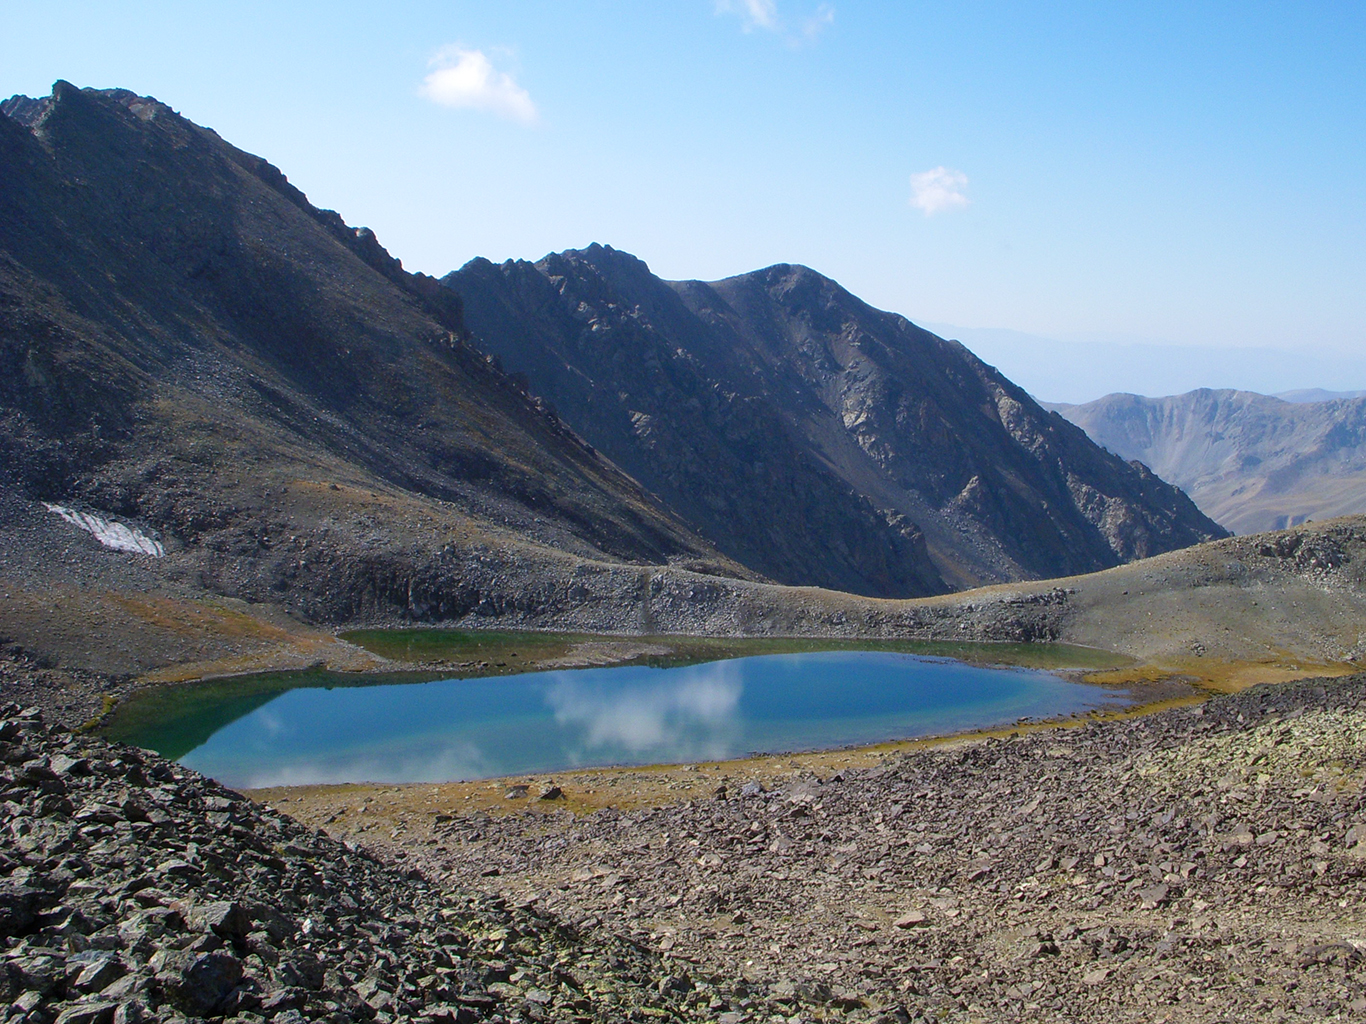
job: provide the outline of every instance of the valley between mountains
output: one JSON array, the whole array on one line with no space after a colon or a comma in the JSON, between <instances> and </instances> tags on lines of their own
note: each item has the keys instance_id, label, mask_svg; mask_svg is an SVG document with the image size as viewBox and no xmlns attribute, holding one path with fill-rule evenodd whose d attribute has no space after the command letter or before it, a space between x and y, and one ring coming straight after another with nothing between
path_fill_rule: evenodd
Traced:
<instances>
[{"instance_id":1,"label":"valley between mountains","mask_svg":"<svg viewBox=\"0 0 1366 1024\"><path fill-rule=\"evenodd\" d=\"M715 284L661 282L637 259L600 246L530 264L474 264L440 282L404 271L371 234L311 205L276 169L149 98L58 83L50 97L6 100L0 138L8 185L0 202L0 455L4 635L15 651L60 672L130 679L192 661L184 676L270 666L260 652L292 647L285 665L358 658L327 639L338 626L478 622L642 633L902 629L901 619L861 624L856 597L904 599L1100 570L1225 535L1176 488L1108 453L958 345L868 306L807 268L779 267ZM160 555L110 551L72 523L83 514L150 538ZM1019 623L965 625L963 635L1032 637L1039 627L1028 614Z\"/></svg>"},{"instance_id":2,"label":"valley between mountains","mask_svg":"<svg viewBox=\"0 0 1366 1024\"><path fill-rule=\"evenodd\" d=\"M1084 428L1095 441L1125 458L1142 460L1164 479L1181 486L1206 513L1234 532L1250 533L1366 511L1366 399L1359 395L1311 395L1293 400L1241 391L1205 389L1161 399L1115 394L1085 404L1049 406Z\"/></svg>"},{"instance_id":3,"label":"valley between mountains","mask_svg":"<svg viewBox=\"0 0 1366 1024\"><path fill-rule=\"evenodd\" d=\"M50 96L0 103L0 695L0 719L0 1001L18 1024L140 1024L144 1021L633 1021L1186 1020L1343 1018L1366 1011L1365 810L1366 515L1235 537L1151 466L1116 455L966 350L862 301L810 268L782 264L718 282L662 281L639 259L601 244L501 266L478 259L441 279L409 273L368 231L314 206L278 169L146 96L57 83ZM821 637L1066 643L1099 648L1129 662L1090 678L1169 699L1153 713L888 748L525 780L509 799L502 784L291 789L244 799L182 767L89 734L122 699L210 678L322 666L345 673L449 668L387 659L342 638L351 629L422 626L591 633L555 658L558 667L628 661L691 637Z\"/></svg>"}]
</instances>

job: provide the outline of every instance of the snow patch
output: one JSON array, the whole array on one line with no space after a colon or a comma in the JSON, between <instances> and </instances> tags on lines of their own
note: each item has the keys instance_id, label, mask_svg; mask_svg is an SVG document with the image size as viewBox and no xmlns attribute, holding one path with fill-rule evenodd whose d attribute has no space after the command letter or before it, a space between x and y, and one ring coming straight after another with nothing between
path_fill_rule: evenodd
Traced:
<instances>
[{"instance_id":1,"label":"snow patch","mask_svg":"<svg viewBox=\"0 0 1366 1024\"><path fill-rule=\"evenodd\" d=\"M46 508L73 525L90 532L101 544L113 550L145 554L160 557L165 555L164 547L160 542L149 537L134 527L90 513L78 511L62 506L44 502Z\"/></svg>"}]
</instances>

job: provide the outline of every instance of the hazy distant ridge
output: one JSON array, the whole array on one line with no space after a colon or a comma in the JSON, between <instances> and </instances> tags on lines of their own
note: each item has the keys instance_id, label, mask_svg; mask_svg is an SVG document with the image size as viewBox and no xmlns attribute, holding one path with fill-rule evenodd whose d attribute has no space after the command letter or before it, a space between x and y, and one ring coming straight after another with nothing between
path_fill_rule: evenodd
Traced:
<instances>
[{"instance_id":1,"label":"hazy distant ridge","mask_svg":"<svg viewBox=\"0 0 1366 1024\"><path fill-rule=\"evenodd\" d=\"M1366 356L1359 352L1293 351L1253 346L1229 347L1098 336L1065 340L1001 328L971 328L918 320L919 325L945 338L960 340L978 356L1042 401L1082 404L1118 392L1148 395L1175 395L1207 386L1276 395L1290 401L1309 401L1360 396L1366 392L1323 392L1324 381L1348 386L1366 384Z\"/></svg>"},{"instance_id":2,"label":"hazy distant ridge","mask_svg":"<svg viewBox=\"0 0 1366 1024\"><path fill-rule=\"evenodd\" d=\"M1326 401L1304 401L1313 393L1291 392L1282 398L1243 391L1201 389L1162 399L1115 393L1082 405L1047 405L1083 428L1094 440L1122 457L1142 461L1161 477L1184 488L1207 515L1238 534L1281 528L1308 520L1366 511L1366 397L1337 398Z\"/></svg>"}]
</instances>

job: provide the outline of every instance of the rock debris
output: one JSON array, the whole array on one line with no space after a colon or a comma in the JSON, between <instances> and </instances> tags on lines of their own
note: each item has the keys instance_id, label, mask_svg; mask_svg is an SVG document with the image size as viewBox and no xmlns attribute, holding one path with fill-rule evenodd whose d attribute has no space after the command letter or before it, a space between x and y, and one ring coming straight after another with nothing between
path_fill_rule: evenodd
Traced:
<instances>
[{"instance_id":1,"label":"rock debris","mask_svg":"<svg viewBox=\"0 0 1366 1024\"><path fill-rule=\"evenodd\" d=\"M1350 1018L1366 1012L1366 806L1366 675L1253 689L1149 716L910 752L868 770L772 777L767 785L717 786L714 797L626 812L453 814L407 830L399 841L366 835L378 854L405 857L445 886L477 885L511 899L535 896L564 919L601 921L714 986L720 1021L768 1021L846 1017L859 1020L1163 1020L1200 1021Z\"/></svg>"},{"instance_id":2,"label":"rock debris","mask_svg":"<svg viewBox=\"0 0 1366 1024\"><path fill-rule=\"evenodd\" d=\"M659 956L588 922L573 927L530 902L435 888L411 868L400 871L148 752L48 728L38 713L0 707L0 1004L0 1018L11 1024L131 1024L219 1019L284 1024L326 1022L614 1021L687 1018L700 997L686 973L665 968Z\"/></svg>"},{"instance_id":3,"label":"rock debris","mask_svg":"<svg viewBox=\"0 0 1366 1024\"><path fill-rule=\"evenodd\" d=\"M775 773L762 784L714 785L711 797L629 811L528 810L531 792L497 815L457 808L390 830L382 797L333 823L365 818L364 850L326 835L149 753L46 727L37 713L0 708L0 996L15 1024L137 1024L142 1021L560 1021L700 1020L748 1024L844 1019L882 1024L915 1020L1183 1021L1349 1019L1366 1012L1366 807L1366 676L1260 687L1148 716L920 750L830 775ZM557 783L572 800L572 777Z\"/></svg>"}]
</instances>

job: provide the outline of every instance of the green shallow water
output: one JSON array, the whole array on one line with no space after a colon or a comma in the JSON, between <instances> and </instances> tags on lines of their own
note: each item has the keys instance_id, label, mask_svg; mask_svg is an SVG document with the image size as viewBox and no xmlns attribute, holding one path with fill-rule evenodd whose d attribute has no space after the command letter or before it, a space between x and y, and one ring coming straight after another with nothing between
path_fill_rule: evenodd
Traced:
<instances>
[{"instance_id":1,"label":"green shallow water","mask_svg":"<svg viewBox=\"0 0 1366 1024\"><path fill-rule=\"evenodd\" d=\"M661 667L712 660L772 654L846 650L883 651L951 658L974 664L999 664L1046 669L1076 668L1098 670L1132 664L1132 659L1106 651L1064 644L963 642L805 637L747 638L678 636L624 637L590 634L434 629L357 630L342 634L342 638L382 657L412 662L488 661L490 673L500 668L518 672L517 661L565 655L582 643L603 642L670 648L670 654L643 656L632 661Z\"/></svg>"}]
</instances>

